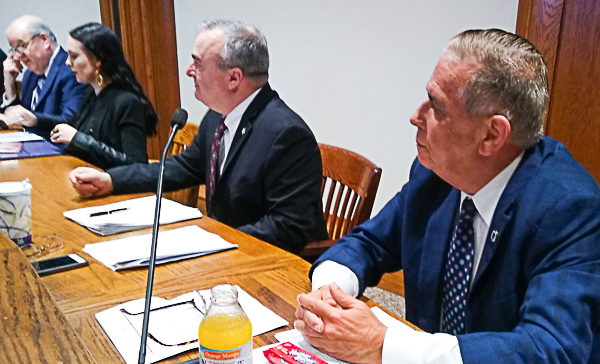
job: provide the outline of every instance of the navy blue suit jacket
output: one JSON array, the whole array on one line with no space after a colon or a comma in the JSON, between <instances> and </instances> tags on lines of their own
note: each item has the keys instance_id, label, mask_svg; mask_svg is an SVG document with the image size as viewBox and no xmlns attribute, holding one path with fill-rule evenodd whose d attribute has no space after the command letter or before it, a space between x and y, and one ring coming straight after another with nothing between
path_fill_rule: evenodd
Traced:
<instances>
[{"instance_id":1,"label":"navy blue suit jacket","mask_svg":"<svg viewBox=\"0 0 600 364\"><path fill-rule=\"evenodd\" d=\"M300 117L291 110L267 84L263 87L243 114L223 167L223 171L208 207L209 215L221 222L293 253L299 253L308 242L328 239L324 218L320 191L322 180L322 163L318 145L310 129ZM198 133L189 147L181 154L168 159L165 164L164 189L169 191L206 183L210 175L211 143L221 115L209 109L202 122ZM137 164L114 168L107 171L111 176L115 193L131 193L157 190L158 163L145 165Z\"/></svg>"},{"instance_id":2,"label":"navy blue suit jacket","mask_svg":"<svg viewBox=\"0 0 600 364\"><path fill-rule=\"evenodd\" d=\"M34 113L38 119L38 125L30 130L48 138L49 133L57 123L66 123L68 118L77 111L83 96L85 89L85 85L79 84L69 67L65 63L67 56L67 52L60 48L51 66L40 95L38 104ZM31 104L33 92L40 76L28 70L24 74L21 86L21 97L12 102L10 106L18 104L31 111ZM62 117L60 119L52 118L44 118L44 114L57 115Z\"/></svg>"},{"instance_id":3,"label":"navy blue suit jacket","mask_svg":"<svg viewBox=\"0 0 600 364\"><path fill-rule=\"evenodd\" d=\"M536 146L527 150L519 166L511 178L497 205L478 269L467 302L466 334L457 336L464 363L578 363L597 362L600 349L598 338L600 319L600 191L596 182L571 156L563 145L545 136ZM373 219L356 228L321 257L313 267L323 260L332 260L349 267L359 277L360 293L367 286L377 285L383 273L403 269L405 278L406 318L427 332L439 332L442 308L441 284L446 257L461 194L417 161L413 165L409 182ZM492 242L491 235L495 230L498 236Z\"/></svg>"}]
</instances>

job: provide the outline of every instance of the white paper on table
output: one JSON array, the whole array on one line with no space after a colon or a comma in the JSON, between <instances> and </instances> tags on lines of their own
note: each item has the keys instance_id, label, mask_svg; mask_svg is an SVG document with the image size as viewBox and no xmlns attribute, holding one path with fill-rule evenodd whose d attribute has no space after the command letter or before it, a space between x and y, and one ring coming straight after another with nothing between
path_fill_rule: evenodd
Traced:
<instances>
[{"instance_id":1,"label":"white paper on table","mask_svg":"<svg viewBox=\"0 0 600 364\"><path fill-rule=\"evenodd\" d=\"M32 133L26 132L13 132L9 133L0 133L0 143L16 142L39 141L43 141L44 139L42 137Z\"/></svg>"},{"instance_id":2,"label":"white paper on table","mask_svg":"<svg viewBox=\"0 0 600 364\"><path fill-rule=\"evenodd\" d=\"M226 241L218 235L206 231L195 225L191 225L180 228L158 232L156 256L156 264L163 264L169 262L196 257L226 250L237 248L237 244L232 244ZM124 238L85 245L83 251L114 271L148 265L151 250L152 234L144 234Z\"/></svg>"},{"instance_id":3,"label":"white paper on table","mask_svg":"<svg viewBox=\"0 0 600 364\"><path fill-rule=\"evenodd\" d=\"M66 211L62 214L67 218L77 223L102 236L149 227L153 225L156 200L156 196L145 197L122 201L110 204ZM193 219L201 218L202 214L197 208L191 207L163 198L161 201L161 208L160 225L168 224ZM100 212L118 210L125 208L128 210L92 217L89 215Z\"/></svg>"},{"instance_id":4,"label":"white paper on table","mask_svg":"<svg viewBox=\"0 0 600 364\"><path fill-rule=\"evenodd\" d=\"M103 311L96 313L95 317L119 352L127 364L135 364L138 360L143 314L136 315L134 320L131 315L126 315L119 310L124 308L131 313L143 312L145 300L143 298L124 303ZM162 317L153 314L160 311L154 311L150 313L149 333L168 344L181 343L198 339L198 328L203 315L196 310L191 308L189 316L179 312L173 320L167 312L172 308L164 309ZM253 330L253 336L259 335L290 323L276 314L236 285L238 292L238 301L251 321ZM147 343L146 363L153 363L189 350L198 350L198 342L182 346L163 346L148 338ZM198 294L202 295L207 304L210 302L210 290L203 290L186 293L171 300L166 300L159 297L152 297L151 305L152 309L180 302L188 301L194 298L197 306L202 309L202 300L198 298ZM170 321L175 323L169 325Z\"/></svg>"}]
</instances>

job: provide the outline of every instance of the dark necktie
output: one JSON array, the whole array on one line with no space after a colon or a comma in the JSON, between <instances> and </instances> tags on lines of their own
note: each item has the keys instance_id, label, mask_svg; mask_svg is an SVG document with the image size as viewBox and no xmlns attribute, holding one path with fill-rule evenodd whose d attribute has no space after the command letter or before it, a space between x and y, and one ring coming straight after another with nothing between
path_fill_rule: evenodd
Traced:
<instances>
[{"instance_id":1,"label":"dark necktie","mask_svg":"<svg viewBox=\"0 0 600 364\"><path fill-rule=\"evenodd\" d=\"M212 140L211 152L210 171L210 176L208 192L208 202L210 205L210 201L215 190L219 174L219 157L221 150L223 136L226 128L225 123L224 125L225 116L223 116L220 121L216 129L214 136Z\"/></svg>"},{"instance_id":2,"label":"dark necktie","mask_svg":"<svg viewBox=\"0 0 600 364\"><path fill-rule=\"evenodd\" d=\"M452 239L448 253L443 282L443 299L442 332L454 335L465 333L465 317L467 296L469 290L472 272L475 236L474 238L473 220L477 211L471 198L467 197L463 201L457 224Z\"/></svg>"},{"instance_id":3,"label":"dark necktie","mask_svg":"<svg viewBox=\"0 0 600 364\"><path fill-rule=\"evenodd\" d=\"M44 75L38 77L36 88L34 90L32 97L31 110L34 112L39 102L39 97L43 88L44 83L46 78Z\"/></svg>"}]
</instances>

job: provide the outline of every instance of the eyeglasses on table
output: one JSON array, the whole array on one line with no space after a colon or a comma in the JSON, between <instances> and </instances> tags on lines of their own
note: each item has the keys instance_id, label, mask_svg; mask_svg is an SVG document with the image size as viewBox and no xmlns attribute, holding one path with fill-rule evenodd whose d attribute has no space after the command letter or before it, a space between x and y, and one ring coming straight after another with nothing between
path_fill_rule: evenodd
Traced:
<instances>
[{"instance_id":1,"label":"eyeglasses on table","mask_svg":"<svg viewBox=\"0 0 600 364\"><path fill-rule=\"evenodd\" d=\"M190 300L176 303L156 308L150 310L151 313L164 312L175 309L185 310L190 309L194 309L204 316L206 312L206 303L204 299L200 293L196 291L197 295L200 299L202 303L202 308L198 307L194 298ZM149 332L147 333L148 338L160 345L167 347L171 347L182 346L198 342L198 339L196 339L184 342L172 344L166 343L156 338L156 336ZM135 327L129 319L128 317L143 317L144 312L131 313L124 308L119 309L125 316L134 329Z\"/></svg>"},{"instance_id":2,"label":"eyeglasses on table","mask_svg":"<svg viewBox=\"0 0 600 364\"><path fill-rule=\"evenodd\" d=\"M61 250L64 246L62 239L56 234L45 236L40 236L34 235L32 238L32 244L22 249L29 261L34 261L45 255Z\"/></svg>"}]
</instances>

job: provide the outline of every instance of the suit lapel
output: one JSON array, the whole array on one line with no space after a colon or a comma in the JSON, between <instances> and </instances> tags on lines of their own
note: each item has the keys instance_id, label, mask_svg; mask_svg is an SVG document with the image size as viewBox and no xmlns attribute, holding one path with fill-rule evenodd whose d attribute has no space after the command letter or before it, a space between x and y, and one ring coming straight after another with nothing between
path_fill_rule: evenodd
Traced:
<instances>
[{"instance_id":1,"label":"suit lapel","mask_svg":"<svg viewBox=\"0 0 600 364\"><path fill-rule=\"evenodd\" d=\"M65 52L60 47L59 51L53 61L47 76L40 94L38 98L38 108L43 109L43 103L52 88L54 82L57 76L61 63L64 63L65 59ZM37 78L36 81L37 84Z\"/></svg>"},{"instance_id":2,"label":"suit lapel","mask_svg":"<svg viewBox=\"0 0 600 364\"><path fill-rule=\"evenodd\" d=\"M440 291L441 283L441 278L444 273L446 257L454 225L454 221L460 199L460 192L453 188L449 194L444 193L440 198L446 198L432 215L427 224L426 232L423 241L423 247L421 255L421 262L419 272L419 291L418 295L419 299L419 323L416 325L426 330L433 330L438 331L438 327L430 328L428 323L435 322L440 322L441 306L441 295ZM421 289L426 286L428 289ZM431 320L432 316L436 319Z\"/></svg>"},{"instance_id":3,"label":"suit lapel","mask_svg":"<svg viewBox=\"0 0 600 364\"><path fill-rule=\"evenodd\" d=\"M32 97L33 92L37 83L38 76L34 72L27 70L23 77L21 93L21 101L22 105L26 105L26 108L29 109L31 105Z\"/></svg>"},{"instance_id":4,"label":"suit lapel","mask_svg":"<svg viewBox=\"0 0 600 364\"><path fill-rule=\"evenodd\" d=\"M505 230L513 217L513 212L519 196L533 176L538 170L541 163L541 159L536 147L526 151L520 164L514 172L500 198L496 207L485 242L484 248L482 254L473 284L473 289L469 292L474 291L479 281L488 267L499 245L508 243L507 239L503 239Z\"/></svg>"},{"instance_id":5,"label":"suit lapel","mask_svg":"<svg viewBox=\"0 0 600 364\"><path fill-rule=\"evenodd\" d=\"M258 115L263 109L267 103L271 100L275 93L267 83L256 96L244 113L241 120L234 137L225 162L219 182L223 177L234 159L235 159L241 148L251 133L252 129L252 124Z\"/></svg>"}]
</instances>

